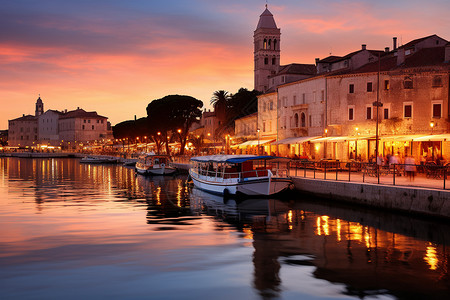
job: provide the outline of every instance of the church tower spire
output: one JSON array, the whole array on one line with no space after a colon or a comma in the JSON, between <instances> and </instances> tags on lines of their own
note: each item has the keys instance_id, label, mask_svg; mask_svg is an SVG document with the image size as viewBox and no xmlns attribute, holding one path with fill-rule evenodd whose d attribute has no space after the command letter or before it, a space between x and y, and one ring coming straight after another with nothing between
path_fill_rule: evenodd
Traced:
<instances>
[{"instance_id":1,"label":"church tower spire","mask_svg":"<svg viewBox=\"0 0 450 300\"><path fill-rule=\"evenodd\" d=\"M38 116L43 114L44 108L43 102L41 98L40 97L40 93L39 96L36 102L35 116L37 117Z\"/></svg>"},{"instance_id":2,"label":"church tower spire","mask_svg":"<svg viewBox=\"0 0 450 300\"><path fill-rule=\"evenodd\" d=\"M281 33L279 28L277 28L273 15L268 9L266 3L266 7L264 11L260 16L256 29L254 32L254 89L259 91L264 92L269 88L269 76L274 75L279 70L280 62L280 39Z\"/></svg>"}]
</instances>

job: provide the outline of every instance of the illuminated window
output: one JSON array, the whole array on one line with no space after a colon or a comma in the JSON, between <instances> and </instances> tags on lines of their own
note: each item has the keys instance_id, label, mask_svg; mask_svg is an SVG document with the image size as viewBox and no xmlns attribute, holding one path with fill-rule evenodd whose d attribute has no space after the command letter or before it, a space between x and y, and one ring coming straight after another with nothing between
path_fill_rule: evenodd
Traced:
<instances>
[{"instance_id":1,"label":"illuminated window","mask_svg":"<svg viewBox=\"0 0 450 300\"><path fill-rule=\"evenodd\" d=\"M389 90L390 88L390 84L389 80L385 80L384 83L384 88L385 90Z\"/></svg>"}]
</instances>

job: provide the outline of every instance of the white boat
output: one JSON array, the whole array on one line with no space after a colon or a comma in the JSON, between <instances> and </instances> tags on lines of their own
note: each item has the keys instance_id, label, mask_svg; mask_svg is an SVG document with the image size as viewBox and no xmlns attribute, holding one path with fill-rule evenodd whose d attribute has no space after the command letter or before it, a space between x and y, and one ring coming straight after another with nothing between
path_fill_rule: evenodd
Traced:
<instances>
[{"instance_id":1,"label":"white boat","mask_svg":"<svg viewBox=\"0 0 450 300\"><path fill-rule=\"evenodd\" d=\"M143 175L171 175L176 172L176 168L170 166L171 161L170 156L166 155L145 154L140 156L138 161L135 166L136 172Z\"/></svg>"},{"instance_id":2,"label":"white boat","mask_svg":"<svg viewBox=\"0 0 450 300\"><path fill-rule=\"evenodd\" d=\"M94 156L84 156L80 161L80 163L97 164L105 164L118 163L119 161L119 159L114 157L110 157Z\"/></svg>"},{"instance_id":3,"label":"white boat","mask_svg":"<svg viewBox=\"0 0 450 300\"><path fill-rule=\"evenodd\" d=\"M287 164L290 159L270 156L242 155L212 155L210 156L202 156L190 158L194 166L188 171L195 187L208 192L225 196L232 195L241 194L249 196L267 196L279 193L287 189L292 185L292 180L288 177Z\"/></svg>"}]
</instances>

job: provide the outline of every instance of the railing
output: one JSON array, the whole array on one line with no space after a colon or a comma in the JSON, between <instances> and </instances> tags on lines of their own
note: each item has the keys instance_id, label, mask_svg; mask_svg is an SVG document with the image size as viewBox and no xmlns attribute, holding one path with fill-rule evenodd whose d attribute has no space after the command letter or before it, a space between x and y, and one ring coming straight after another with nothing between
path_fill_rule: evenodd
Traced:
<instances>
[{"instance_id":1,"label":"railing","mask_svg":"<svg viewBox=\"0 0 450 300\"><path fill-rule=\"evenodd\" d=\"M247 179L245 178L274 177L280 177L281 174L285 174L285 176L288 176L288 170L284 169L280 169L276 170L275 174L269 169L263 169L240 172L224 172L211 170L209 171L201 169L195 169L194 167L193 172L199 176L208 177L208 181L221 182L225 182L229 179L236 179L239 181Z\"/></svg>"},{"instance_id":2,"label":"railing","mask_svg":"<svg viewBox=\"0 0 450 300\"><path fill-rule=\"evenodd\" d=\"M368 163L356 161L341 162L336 160L324 160L320 161L290 161L289 176L318 179L342 181L370 183L377 184L384 184L400 186L411 186L438 189L448 189L447 175L450 175L450 164L445 165L427 164L416 165L406 164L395 164L380 166L375 163Z\"/></svg>"}]
</instances>

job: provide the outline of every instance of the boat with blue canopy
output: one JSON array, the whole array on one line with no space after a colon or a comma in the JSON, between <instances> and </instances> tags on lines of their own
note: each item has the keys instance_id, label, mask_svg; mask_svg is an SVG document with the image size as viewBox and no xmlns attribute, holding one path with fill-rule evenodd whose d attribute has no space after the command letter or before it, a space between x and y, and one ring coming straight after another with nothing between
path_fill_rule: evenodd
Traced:
<instances>
[{"instance_id":1,"label":"boat with blue canopy","mask_svg":"<svg viewBox=\"0 0 450 300\"><path fill-rule=\"evenodd\" d=\"M289 158L269 156L247 155L211 155L209 156L200 156L190 158L194 166L188 171L195 187L208 192L226 196L231 195L264 196L274 195L286 190L292 185L292 181L288 174L288 166Z\"/></svg>"}]
</instances>

